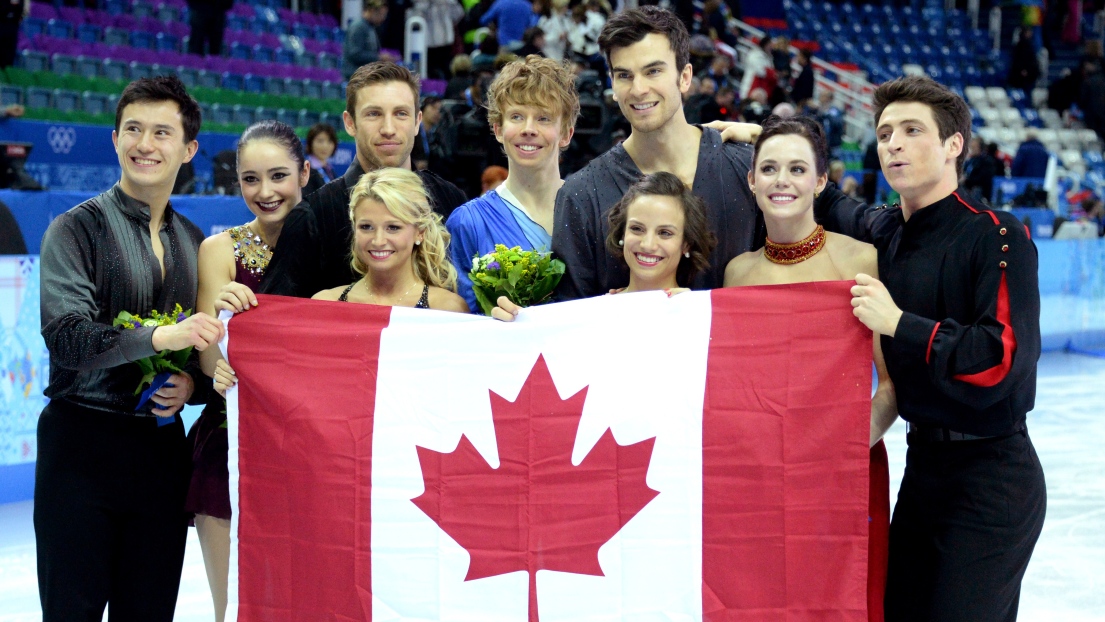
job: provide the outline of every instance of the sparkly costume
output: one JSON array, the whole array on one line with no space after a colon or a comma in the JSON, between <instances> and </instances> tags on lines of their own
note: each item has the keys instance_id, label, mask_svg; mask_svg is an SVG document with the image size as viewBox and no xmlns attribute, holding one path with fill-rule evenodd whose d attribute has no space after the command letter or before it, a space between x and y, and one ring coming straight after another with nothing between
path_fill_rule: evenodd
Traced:
<instances>
[{"instance_id":1,"label":"sparkly costume","mask_svg":"<svg viewBox=\"0 0 1105 622\"><path fill-rule=\"evenodd\" d=\"M189 512L228 520L232 517L229 496L228 443L225 399L213 392L203 412L193 425L188 435L192 452L193 471L185 508ZM256 291L272 254L268 246L262 242L260 237L245 224L227 230L233 243L235 263L235 281Z\"/></svg>"}]
</instances>

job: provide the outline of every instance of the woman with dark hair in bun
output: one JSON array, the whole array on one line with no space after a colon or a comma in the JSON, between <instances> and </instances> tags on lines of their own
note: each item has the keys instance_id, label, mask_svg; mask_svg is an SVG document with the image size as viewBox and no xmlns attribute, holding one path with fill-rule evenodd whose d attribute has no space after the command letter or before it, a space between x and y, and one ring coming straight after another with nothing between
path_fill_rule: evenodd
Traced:
<instances>
[{"instance_id":1,"label":"woman with dark hair in bun","mask_svg":"<svg viewBox=\"0 0 1105 622\"><path fill-rule=\"evenodd\" d=\"M291 127L278 121L266 120L250 126L240 138L237 150L237 171L242 196L255 218L248 223L231 228L204 240L199 249L199 284L196 310L216 315L217 300L229 291L257 289L279 238L286 216L300 201L311 172L302 144ZM215 620L222 622L227 604L227 591L231 513L228 482L228 445L224 399L214 396L188 434L193 444L193 473L185 509L195 514L195 521L215 609ZM200 354L204 374L214 376L217 365L225 365L218 348L209 348Z\"/></svg>"},{"instance_id":2,"label":"woman with dark hair in bun","mask_svg":"<svg viewBox=\"0 0 1105 622\"><path fill-rule=\"evenodd\" d=\"M764 216L767 238L764 248L739 255L730 261L725 271L724 286L776 285L818 281L853 280L858 273L877 275L877 251L872 245L826 231L814 219L813 202L827 184L827 147L823 129L815 120L803 116L784 119L773 115L765 121L762 132L755 144L753 162L747 181ZM889 477L886 451L881 439L898 416L894 387L887 372L879 341L876 337L873 354L879 384L872 398L870 435L871 455L868 590L869 620L882 622L887 565L887 550L889 534Z\"/></svg>"}]
</instances>

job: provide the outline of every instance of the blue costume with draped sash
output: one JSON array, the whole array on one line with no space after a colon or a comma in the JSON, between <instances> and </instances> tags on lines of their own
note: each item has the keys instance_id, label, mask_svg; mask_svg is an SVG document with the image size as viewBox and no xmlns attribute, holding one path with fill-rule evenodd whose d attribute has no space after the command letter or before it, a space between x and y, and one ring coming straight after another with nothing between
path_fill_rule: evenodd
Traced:
<instances>
[{"instance_id":1,"label":"blue costume with draped sash","mask_svg":"<svg viewBox=\"0 0 1105 622\"><path fill-rule=\"evenodd\" d=\"M481 313L468 274L471 269L473 256L486 254L493 251L496 244L502 244L508 247L520 246L522 250L548 250L551 246L551 236L516 205L517 199L501 187L466 203L455 209L446 222L446 226L452 237L448 253L458 273L458 294L462 296L474 313Z\"/></svg>"}]
</instances>

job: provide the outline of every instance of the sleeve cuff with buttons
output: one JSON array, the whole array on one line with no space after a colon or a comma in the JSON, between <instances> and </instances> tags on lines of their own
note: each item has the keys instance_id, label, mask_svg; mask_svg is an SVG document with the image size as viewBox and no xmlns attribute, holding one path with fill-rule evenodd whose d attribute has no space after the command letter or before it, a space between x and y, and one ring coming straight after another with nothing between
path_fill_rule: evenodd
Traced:
<instances>
[{"instance_id":1,"label":"sleeve cuff with buttons","mask_svg":"<svg viewBox=\"0 0 1105 622\"><path fill-rule=\"evenodd\" d=\"M909 312L903 312L891 342L891 348L893 353L898 360L912 362L925 362L932 342L933 333L940 323L919 316Z\"/></svg>"}]
</instances>

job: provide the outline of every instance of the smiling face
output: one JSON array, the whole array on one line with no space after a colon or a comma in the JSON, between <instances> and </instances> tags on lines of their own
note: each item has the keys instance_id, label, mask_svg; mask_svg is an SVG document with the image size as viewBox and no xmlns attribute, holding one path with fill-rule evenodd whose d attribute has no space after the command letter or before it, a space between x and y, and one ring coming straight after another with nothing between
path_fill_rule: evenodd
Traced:
<instances>
[{"instance_id":1,"label":"smiling face","mask_svg":"<svg viewBox=\"0 0 1105 622\"><path fill-rule=\"evenodd\" d=\"M123 109L118 130L112 132L112 138L122 170L120 183L124 192L133 197L142 199L152 193L165 193L173 188L180 165L191 160L198 148L196 140L186 141L179 107L176 102L166 100L153 102L136 102L128 105Z\"/></svg>"},{"instance_id":2,"label":"smiling face","mask_svg":"<svg viewBox=\"0 0 1105 622\"><path fill-rule=\"evenodd\" d=\"M755 195L757 203L767 219L776 221L791 220L804 217L811 212L815 194L824 189L828 176L817 174L813 147L806 137L796 134L780 134L766 139L759 148L758 156L753 168L748 174L749 184Z\"/></svg>"},{"instance_id":3,"label":"smiling face","mask_svg":"<svg viewBox=\"0 0 1105 622\"><path fill-rule=\"evenodd\" d=\"M411 262L416 240L421 242L422 235L414 225L405 223L390 212L384 203L370 198L360 200L354 210L354 251L368 272L390 272L403 269L413 270Z\"/></svg>"},{"instance_id":4,"label":"smiling face","mask_svg":"<svg viewBox=\"0 0 1105 622\"><path fill-rule=\"evenodd\" d=\"M682 114L682 97L690 88L692 74L690 64L682 68L676 67L675 55L666 36L658 33L649 33L644 39L626 47L614 49L610 54L613 89L623 115L629 120L634 132L651 132L661 129L677 114Z\"/></svg>"},{"instance_id":5,"label":"smiling face","mask_svg":"<svg viewBox=\"0 0 1105 622\"><path fill-rule=\"evenodd\" d=\"M944 140L940 139L938 126L928 105L916 102L895 102L887 105L878 121L876 132L878 154L882 170L890 186L902 196L904 207L916 209L930 204L950 194L957 186L956 160L963 148L963 137L958 132Z\"/></svg>"},{"instance_id":6,"label":"smiling face","mask_svg":"<svg viewBox=\"0 0 1105 622\"><path fill-rule=\"evenodd\" d=\"M540 107L512 104L508 104L503 111L502 124L493 126L495 137L503 146L512 170L518 167L527 167L541 169L558 166L560 151L569 145L574 129L569 129L566 136L562 135L562 120L560 116Z\"/></svg>"},{"instance_id":7,"label":"smiling face","mask_svg":"<svg viewBox=\"0 0 1105 622\"><path fill-rule=\"evenodd\" d=\"M238 156L238 175L243 198L250 211L264 224L282 223L288 212L300 202L303 188L309 179L309 165L305 163L301 168L284 147L271 140L255 140L242 147Z\"/></svg>"},{"instance_id":8,"label":"smiling face","mask_svg":"<svg viewBox=\"0 0 1105 622\"><path fill-rule=\"evenodd\" d=\"M410 156L421 119L411 87L404 82L390 81L365 86L358 91L354 117L347 111L342 114L347 133L355 139L358 157L365 172L385 167L397 167L410 169Z\"/></svg>"},{"instance_id":9,"label":"smiling face","mask_svg":"<svg viewBox=\"0 0 1105 622\"><path fill-rule=\"evenodd\" d=\"M677 197L644 194L638 197L627 207L623 249L623 257L630 269L632 286L636 291L677 287L677 269L684 253L687 249L684 243L684 211Z\"/></svg>"}]
</instances>

